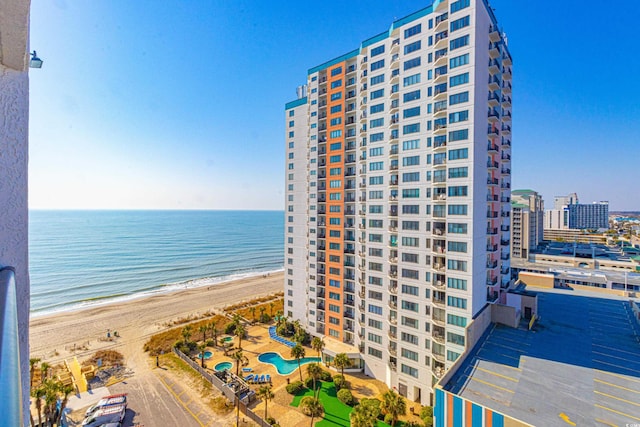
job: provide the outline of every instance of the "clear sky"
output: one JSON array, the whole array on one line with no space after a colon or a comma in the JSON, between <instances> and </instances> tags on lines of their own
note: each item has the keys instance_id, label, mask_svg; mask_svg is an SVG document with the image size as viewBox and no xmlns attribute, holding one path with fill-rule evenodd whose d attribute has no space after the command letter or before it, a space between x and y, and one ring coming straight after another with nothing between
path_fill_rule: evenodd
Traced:
<instances>
[{"instance_id":1,"label":"clear sky","mask_svg":"<svg viewBox=\"0 0 640 427\"><path fill-rule=\"evenodd\" d=\"M388 29L393 21L431 4L429 0L362 0L317 2L217 0L204 1L110 0L31 0L31 46L44 61L44 68L30 72L30 203L32 208L143 209L284 209L284 103L295 99L295 87L306 82L307 69L357 48L361 41ZM582 202L608 199L612 210L640 210L640 53L637 36L640 2L633 0L613 2L582 0L547 2L512 0L492 0L491 4L508 38L513 59L513 188L532 188L542 193L549 208L555 195L577 192Z\"/></svg>"}]
</instances>

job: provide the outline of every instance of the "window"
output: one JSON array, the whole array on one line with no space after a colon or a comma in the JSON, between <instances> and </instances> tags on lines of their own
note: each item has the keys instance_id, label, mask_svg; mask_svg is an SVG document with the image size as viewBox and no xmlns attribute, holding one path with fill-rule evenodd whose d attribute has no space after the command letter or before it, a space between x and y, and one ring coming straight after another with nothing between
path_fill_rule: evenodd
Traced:
<instances>
[{"instance_id":1,"label":"window","mask_svg":"<svg viewBox=\"0 0 640 427\"><path fill-rule=\"evenodd\" d=\"M401 372L405 374L409 375L415 378L417 378L419 377L418 373L418 369L412 367L404 364L401 364Z\"/></svg>"},{"instance_id":2,"label":"window","mask_svg":"<svg viewBox=\"0 0 640 427\"><path fill-rule=\"evenodd\" d=\"M420 83L420 75L419 73L404 78L403 81L403 86L406 87L415 84Z\"/></svg>"},{"instance_id":3,"label":"window","mask_svg":"<svg viewBox=\"0 0 640 427\"><path fill-rule=\"evenodd\" d=\"M369 153L370 157L380 156L384 154L384 147L376 147L374 148L370 148Z\"/></svg>"},{"instance_id":4,"label":"window","mask_svg":"<svg viewBox=\"0 0 640 427\"><path fill-rule=\"evenodd\" d=\"M467 224L457 223L449 223L448 226L448 233L457 234L467 234Z\"/></svg>"},{"instance_id":5,"label":"window","mask_svg":"<svg viewBox=\"0 0 640 427\"><path fill-rule=\"evenodd\" d=\"M403 157L402 162L403 166L412 166L419 165L420 163L420 156L412 156L408 157Z\"/></svg>"},{"instance_id":6,"label":"window","mask_svg":"<svg viewBox=\"0 0 640 427\"><path fill-rule=\"evenodd\" d=\"M403 66L405 71L415 67L420 66L421 62L421 58L419 57L418 57L405 61Z\"/></svg>"},{"instance_id":7,"label":"window","mask_svg":"<svg viewBox=\"0 0 640 427\"><path fill-rule=\"evenodd\" d=\"M368 307L368 312L371 313L375 314L382 315L382 307L377 306L375 305L369 304Z\"/></svg>"},{"instance_id":8,"label":"window","mask_svg":"<svg viewBox=\"0 0 640 427\"><path fill-rule=\"evenodd\" d=\"M383 83L384 81L384 74L381 74L377 76L371 77L370 81L370 85L372 86L376 84Z\"/></svg>"},{"instance_id":9,"label":"window","mask_svg":"<svg viewBox=\"0 0 640 427\"><path fill-rule=\"evenodd\" d=\"M449 101L450 105L453 105L465 102L468 102L469 98L468 95L468 91L452 95L449 97Z\"/></svg>"},{"instance_id":10,"label":"window","mask_svg":"<svg viewBox=\"0 0 640 427\"><path fill-rule=\"evenodd\" d=\"M465 35L465 36L460 37L450 41L450 50L454 50L461 47L466 46L469 44L469 35Z\"/></svg>"},{"instance_id":11,"label":"window","mask_svg":"<svg viewBox=\"0 0 640 427\"><path fill-rule=\"evenodd\" d=\"M467 159L468 157L468 148L461 148L463 149L450 150L449 153L449 160Z\"/></svg>"},{"instance_id":12,"label":"window","mask_svg":"<svg viewBox=\"0 0 640 427\"><path fill-rule=\"evenodd\" d=\"M410 311L419 312L419 304L414 302L403 300L402 299L401 305L402 309L408 310Z\"/></svg>"},{"instance_id":13,"label":"window","mask_svg":"<svg viewBox=\"0 0 640 427\"><path fill-rule=\"evenodd\" d=\"M409 92L404 94L403 97L403 101L405 102L409 102L411 101L420 99L420 90L416 90L416 91Z\"/></svg>"},{"instance_id":14,"label":"window","mask_svg":"<svg viewBox=\"0 0 640 427\"><path fill-rule=\"evenodd\" d=\"M371 333L368 333L368 340L377 344L381 344L382 342L382 337L379 335Z\"/></svg>"},{"instance_id":15,"label":"window","mask_svg":"<svg viewBox=\"0 0 640 427\"><path fill-rule=\"evenodd\" d=\"M372 228L383 228L383 220L371 219L369 221L369 227ZM372 269L371 265L374 263L370 263L370 268ZM382 270L378 270L376 271L380 271Z\"/></svg>"},{"instance_id":16,"label":"window","mask_svg":"<svg viewBox=\"0 0 640 427\"><path fill-rule=\"evenodd\" d=\"M460 197L467 196L468 194L468 187L466 186L451 186L453 187L448 187L448 196L451 197Z\"/></svg>"},{"instance_id":17,"label":"window","mask_svg":"<svg viewBox=\"0 0 640 427\"><path fill-rule=\"evenodd\" d=\"M290 131L288 134L290 138L293 138L294 136L294 131Z\"/></svg>"},{"instance_id":18,"label":"window","mask_svg":"<svg viewBox=\"0 0 640 427\"><path fill-rule=\"evenodd\" d=\"M449 270L462 271L467 271L467 262L465 261L451 259L447 259L447 267Z\"/></svg>"},{"instance_id":19,"label":"window","mask_svg":"<svg viewBox=\"0 0 640 427\"><path fill-rule=\"evenodd\" d=\"M341 231L339 230L330 230L329 232L329 236L332 237L339 238L341 235Z\"/></svg>"},{"instance_id":20,"label":"window","mask_svg":"<svg viewBox=\"0 0 640 427\"><path fill-rule=\"evenodd\" d=\"M331 94L331 101L333 101L338 100L342 98L342 92L339 92Z\"/></svg>"},{"instance_id":21,"label":"window","mask_svg":"<svg viewBox=\"0 0 640 427\"><path fill-rule=\"evenodd\" d=\"M470 19L469 15L466 16L458 19L451 22L450 25L450 31L452 32L470 25Z\"/></svg>"},{"instance_id":22,"label":"window","mask_svg":"<svg viewBox=\"0 0 640 427\"><path fill-rule=\"evenodd\" d=\"M330 137L333 138L340 138L342 135L342 130L335 130L330 132Z\"/></svg>"},{"instance_id":23,"label":"window","mask_svg":"<svg viewBox=\"0 0 640 427\"><path fill-rule=\"evenodd\" d=\"M412 27L405 30L404 33L404 37L405 39L420 33L421 31L421 24L419 24L417 25Z\"/></svg>"},{"instance_id":24,"label":"window","mask_svg":"<svg viewBox=\"0 0 640 427\"><path fill-rule=\"evenodd\" d=\"M370 242L377 243L381 243L382 241L382 235L380 234L372 234L374 233L368 235L369 239L367 240Z\"/></svg>"},{"instance_id":25,"label":"window","mask_svg":"<svg viewBox=\"0 0 640 427\"><path fill-rule=\"evenodd\" d=\"M448 210L448 214L451 215L467 215L467 205L449 205L447 206Z\"/></svg>"},{"instance_id":26,"label":"window","mask_svg":"<svg viewBox=\"0 0 640 427\"><path fill-rule=\"evenodd\" d=\"M336 126L342 123L342 119L341 117L337 117L330 120L330 126Z\"/></svg>"},{"instance_id":27,"label":"window","mask_svg":"<svg viewBox=\"0 0 640 427\"><path fill-rule=\"evenodd\" d=\"M342 173L342 169L340 168L331 168L330 171L330 175L333 176L340 176Z\"/></svg>"},{"instance_id":28,"label":"window","mask_svg":"<svg viewBox=\"0 0 640 427\"><path fill-rule=\"evenodd\" d=\"M449 241L447 242L448 246L448 251L455 252L466 253L467 251L467 243L465 242L459 242Z\"/></svg>"},{"instance_id":29,"label":"window","mask_svg":"<svg viewBox=\"0 0 640 427\"><path fill-rule=\"evenodd\" d=\"M405 198L418 198L420 197L419 193L421 191L418 189L403 189L402 192L402 197Z\"/></svg>"},{"instance_id":30,"label":"window","mask_svg":"<svg viewBox=\"0 0 640 427\"><path fill-rule=\"evenodd\" d=\"M456 326L462 327L466 327L467 321L468 320L464 317L459 316L451 314L447 314L447 323Z\"/></svg>"},{"instance_id":31,"label":"window","mask_svg":"<svg viewBox=\"0 0 640 427\"><path fill-rule=\"evenodd\" d=\"M450 69L451 69L464 65L468 64L469 62L469 55L468 53L463 55L455 57L450 59L450 65L449 63Z\"/></svg>"},{"instance_id":32,"label":"window","mask_svg":"<svg viewBox=\"0 0 640 427\"><path fill-rule=\"evenodd\" d=\"M407 333L405 332L401 332L401 340L415 345L419 345L418 342L418 337L412 334Z\"/></svg>"},{"instance_id":33,"label":"window","mask_svg":"<svg viewBox=\"0 0 640 427\"><path fill-rule=\"evenodd\" d=\"M468 138L468 129L462 129L464 130L460 130L449 132L449 141L452 142L462 140L467 140Z\"/></svg>"},{"instance_id":34,"label":"window","mask_svg":"<svg viewBox=\"0 0 640 427\"><path fill-rule=\"evenodd\" d=\"M447 287L452 289L463 290L467 291L467 281L464 279L453 278L449 277L448 279L447 277Z\"/></svg>"},{"instance_id":35,"label":"window","mask_svg":"<svg viewBox=\"0 0 640 427\"><path fill-rule=\"evenodd\" d=\"M332 82L331 81L331 86L332 90L334 88L341 87L342 85L342 79L338 79L340 80L336 80Z\"/></svg>"},{"instance_id":36,"label":"window","mask_svg":"<svg viewBox=\"0 0 640 427\"><path fill-rule=\"evenodd\" d=\"M385 49L385 45L381 45L372 49L370 55L372 57L376 56L380 54L384 53Z\"/></svg>"},{"instance_id":37,"label":"window","mask_svg":"<svg viewBox=\"0 0 640 427\"><path fill-rule=\"evenodd\" d=\"M333 163L337 162L341 162L341 155L332 155L334 156L330 156L330 162Z\"/></svg>"},{"instance_id":38,"label":"window","mask_svg":"<svg viewBox=\"0 0 640 427\"><path fill-rule=\"evenodd\" d=\"M293 117L295 113L295 110L290 110L288 115L290 116L288 117Z\"/></svg>"},{"instance_id":39,"label":"window","mask_svg":"<svg viewBox=\"0 0 640 427\"><path fill-rule=\"evenodd\" d=\"M381 89L371 92L370 97L371 100L379 98L384 96L384 89Z\"/></svg>"},{"instance_id":40,"label":"window","mask_svg":"<svg viewBox=\"0 0 640 427\"><path fill-rule=\"evenodd\" d=\"M383 250L379 248L369 248L369 254L370 256L379 257L383 257Z\"/></svg>"},{"instance_id":41,"label":"window","mask_svg":"<svg viewBox=\"0 0 640 427\"><path fill-rule=\"evenodd\" d=\"M369 208L369 213L382 213L382 205L370 205Z\"/></svg>"},{"instance_id":42,"label":"window","mask_svg":"<svg viewBox=\"0 0 640 427\"><path fill-rule=\"evenodd\" d=\"M401 242L402 242L402 246L409 247L419 247L419 240L418 238L408 237L402 237Z\"/></svg>"},{"instance_id":43,"label":"window","mask_svg":"<svg viewBox=\"0 0 640 427\"><path fill-rule=\"evenodd\" d=\"M418 123L414 123L416 124L404 125L403 128L403 135L405 135L419 132L420 130L420 124Z\"/></svg>"},{"instance_id":44,"label":"window","mask_svg":"<svg viewBox=\"0 0 640 427\"><path fill-rule=\"evenodd\" d=\"M419 214L419 205L403 205L402 208L402 213L405 214Z\"/></svg>"},{"instance_id":45,"label":"window","mask_svg":"<svg viewBox=\"0 0 640 427\"><path fill-rule=\"evenodd\" d=\"M403 278L407 278L412 279L419 280L419 272L415 270L403 268L401 272L403 274L401 274Z\"/></svg>"},{"instance_id":46,"label":"window","mask_svg":"<svg viewBox=\"0 0 640 427\"><path fill-rule=\"evenodd\" d=\"M460 167L456 168L450 168L448 172L449 174L449 178L457 178L468 177L468 167Z\"/></svg>"},{"instance_id":47,"label":"window","mask_svg":"<svg viewBox=\"0 0 640 427\"><path fill-rule=\"evenodd\" d=\"M340 188L342 184L342 181L340 180L331 180L330 183L330 188Z\"/></svg>"},{"instance_id":48,"label":"window","mask_svg":"<svg viewBox=\"0 0 640 427\"><path fill-rule=\"evenodd\" d=\"M341 311L341 310L340 306L332 304L329 304L329 311L337 313L340 313Z\"/></svg>"},{"instance_id":49,"label":"window","mask_svg":"<svg viewBox=\"0 0 640 427\"><path fill-rule=\"evenodd\" d=\"M369 138L370 142L375 142L382 141L384 138L384 132L380 133L371 134Z\"/></svg>"},{"instance_id":50,"label":"window","mask_svg":"<svg viewBox=\"0 0 640 427\"><path fill-rule=\"evenodd\" d=\"M336 250L340 250L340 244L338 243L329 243L329 249Z\"/></svg>"},{"instance_id":51,"label":"window","mask_svg":"<svg viewBox=\"0 0 640 427\"><path fill-rule=\"evenodd\" d=\"M467 300L463 298L454 297L452 296L448 296L447 299L447 304L448 306L457 308L466 309L467 305Z\"/></svg>"},{"instance_id":52,"label":"window","mask_svg":"<svg viewBox=\"0 0 640 427\"><path fill-rule=\"evenodd\" d=\"M401 287L401 292L404 294L419 296L419 288L416 286L407 285L403 284Z\"/></svg>"},{"instance_id":53,"label":"window","mask_svg":"<svg viewBox=\"0 0 640 427\"><path fill-rule=\"evenodd\" d=\"M450 77L450 87L453 87L459 85L464 84L469 82L469 72Z\"/></svg>"},{"instance_id":54,"label":"window","mask_svg":"<svg viewBox=\"0 0 640 427\"><path fill-rule=\"evenodd\" d=\"M401 351L401 356L408 359L415 361L418 361L418 353L411 351L407 349L402 348Z\"/></svg>"},{"instance_id":55,"label":"window","mask_svg":"<svg viewBox=\"0 0 640 427\"><path fill-rule=\"evenodd\" d=\"M372 128L380 127L384 125L384 118L380 118L376 119L370 120L369 127Z\"/></svg>"},{"instance_id":56,"label":"window","mask_svg":"<svg viewBox=\"0 0 640 427\"><path fill-rule=\"evenodd\" d=\"M340 225L341 223L341 218L330 218L329 220L329 224L334 225Z\"/></svg>"},{"instance_id":57,"label":"window","mask_svg":"<svg viewBox=\"0 0 640 427\"><path fill-rule=\"evenodd\" d=\"M470 3L470 0L460 0L453 2L451 5L451 13L457 12L458 11L467 7L469 7Z\"/></svg>"},{"instance_id":58,"label":"window","mask_svg":"<svg viewBox=\"0 0 640 427\"><path fill-rule=\"evenodd\" d=\"M420 106L416 106L418 107L415 107L403 110L403 118L408 118L421 115L420 114Z\"/></svg>"},{"instance_id":59,"label":"window","mask_svg":"<svg viewBox=\"0 0 640 427\"><path fill-rule=\"evenodd\" d=\"M419 140L417 139L413 140L411 140L403 141L403 151L417 149L419 148Z\"/></svg>"},{"instance_id":60,"label":"window","mask_svg":"<svg viewBox=\"0 0 640 427\"><path fill-rule=\"evenodd\" d=\"M456 352L449 350L447 350L447 360L453 362L454 362L459 358L460 354Z\"/></svg>"},{"instance_id":61,"label":"window","mask_svg":"<svg viewBox=\"0 0 640 427\"><path fill-rule=\"evenodd\" d=\"M372 356L377 358L382 359L383 356L382 351L371 347L368 347L368 354Z\"/></svg>"},{"instance_id":62,"label":"window","mask_svg":"<svg viewBox=\"0 0 640 427\"><path fill-rule=\"evenodd\" d=\"M464 110L464 111L455 112L449 114L449 122L451 123L455 123L468 120L468 110Z\"/></svg>"},{"instance_id":63,"label":"window","mask_svg":"<svg viewBox=\"0 0 640 427\"><path fill-rule=\"evenodd\" d=\"M384 67L384 59L371 63L370 67L370 71L372 72L376 70Z\"/></svg>"},{"instance_id":64,"label":"window","mask_svg":"<svg viewBox=\"0 0 640 427\"><path fill-rule=\"evenodd\" d=\"M381 330L383 329L383 325L382 321L377 320L373 319L368 319L368 326L376 329Z\"/></svg>"},{"instance_id":65,"label":"window","mask_svg":"<svg viewBox=\"0 0 640 427\"><path fill-rule=\"evenodd\" d=\"M340 66L341 67L337 67L332 70L331 71L331 75L332 77L338 75L342 73L342 67Z\"/></svg>"},{"instance_id":66,"label":"window","mask_svg":"<svg viewBox=\"0 0 640 427\"><path fill-rule=\"evenodd\" d=\"M369 165L369 169L370 171L383 170L384 168L384 162L382 161L378 162L371 162Z\"/></svg>"},{"instance_id":67,"label":"window","mask_svg":"<svg viewBox=\"0 0 640 427\"><path fill-rule=\"evenodd\" d=\"M369 276L369 284L380 286L382 286L382 279L378 277Z\"/></svg>"},{"instance_id":68,"label":"window","mask_svg":"<svg viewBox=\"0 0 640 427\"><path fill-rule=\"evenodd\" d=\"M420 179L420 172L412 172L410 173L403 173L402 176L402 182L418 182Z\"/></svg>"},{"instance_id":69,"label":"window","mask_svg":"<svg viewBox=\"0 0 640 427\"><path fill-rule=\"evenodd\" d=\"M340 104L331 107L330 111L333 115L333 113L337 113L341 111L342 109L342 105Z\"/></svg>"},{"instance_id":70,"label":"window","mask_svg":"<svg viewBox=\"0 0 640 427\"><path fill-rule=\"evenodd\" d=\"M450 332L447 332L447 342L462 346L464 346L465 341L465 337L461 335Z\"/></svg>"},{"instance_id":71,"label":"window","mask_svg":"<svg viewBox=\"0 0 640 427\"><path fill-rule=\"evenodd\" d=\"M417 221L402 221L402 230L411 230L418 231L419 229L419 222Z\"/></svg>"},{"instance_id":72,"label":"window","mask_svg":"<svg viewBox=\"0 0 640 427\"><path fill-rule=\"evenodd\" d=\"M383 199L384 198L383 193L383 191L369 191L369 198L373 200Z\"/></svg>"},{"instance_id":73,"label":"window","mask_svg":"<svg viewBox=\"0 0 640 427\"><path fill-rule=\"evenodd\" d=\"M370 177L369 180L369 185L382 185L384 182L384 177L382 176L377 176L373 177Z\"/></svg>"},{"instance_id":74,"label":"window","mask_svg":"<svg viewBox=\"0 0 640 427\"><path fill-rule=\"evenodd\" d=\"M419 39L418 41L408 44L404 46L404 54L406 55L410 53L418 50L421 49L421 42Z\"/></svg>"},{"instance_id":75,"label":"window","mask_svg":"<svg viewBox=\"0 0 640 427\"><path fill-rule=\"evenodd\" d=\"M333 292L329 292L329 298L338 301L340 301L340 294L338 293Z\"/></svg>"}]
</instances>

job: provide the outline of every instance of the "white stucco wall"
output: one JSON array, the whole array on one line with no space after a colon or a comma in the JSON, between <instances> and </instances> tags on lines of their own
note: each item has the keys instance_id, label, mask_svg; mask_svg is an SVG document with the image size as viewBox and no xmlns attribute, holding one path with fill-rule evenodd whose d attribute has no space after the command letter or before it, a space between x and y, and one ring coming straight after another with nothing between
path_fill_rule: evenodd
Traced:
<instances>
[{"instance_id":1,"label":"white stucco wall","mask_svg":"<svg viewBox=\"0 0 640 427\"><path fill-rule=\"evenodd\" d=\"M17 0L0 0L0 64L0 266L14 266L16 279L21 365L24 417L25 425L28 425L29 389L29 344L28 335L30 300L28 268L28 139L29 93L28 66L29 16L30 1Z\"/></svg>"}]
</instances>

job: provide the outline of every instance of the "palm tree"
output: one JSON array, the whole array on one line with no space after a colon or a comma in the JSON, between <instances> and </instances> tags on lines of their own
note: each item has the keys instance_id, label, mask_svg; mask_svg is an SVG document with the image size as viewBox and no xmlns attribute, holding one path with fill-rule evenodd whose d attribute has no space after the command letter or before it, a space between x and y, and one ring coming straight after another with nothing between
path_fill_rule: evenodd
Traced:
<instances>
[{"instance_id":1,"label":"palm tree","mask_svg":"<svg viewBox=\"0 0 640 427\"><path fill-rule=\"evenodd\" d=\"M61 403L60 410L56 423L57 425L61 425L61 421L62 415L66 406L68 402L68 398L69 396L74 390L73 386L69 385L64 385L60 383L59 386L59 392L63 394L63 399Z\"/></svg>"},{"instance_id":2,"label":"palm tree","mask_svg":"<svg viewBox=\"0 0 640 427\"><path fill-rule=\"evenodd\" d=\"M262 322L266 309L266 307L262 306L259 307L260 315L260 321Z\"/></svg>"},{"instance_id":3,"label":"palm tree","mask_svg":"<svg viewBox=\"0 0 640 427\"><path fill-rule=\"evenodd\" d=\"M189 340L192 335L192 326L190 325L186 325L182 330L182 332L181 332L184 339L184 344L188 343Z\"/></svg>"},{"instance_id":4,"label":"palm tree","mask_svg":"<svg viewBox=\"0 0 640 427\"><path fill-rule=\"evenodd\" d=\"M341 371L342 376L344 376L344 369L347 367L351 366L351 361L346 354L347 353L340 353L335 356L333 363L335 367L342 370Z\"/></svg>"},{"instance_id":5,"label":"palm tree","mask_svg":"<svg viewBox=\"0 0 640 427\"><path fill-rule=\"evenodd\" d=\"M41 385L31 390L31 394L35 401L35 405L38 415L38 426L42 425L42 397L44 397L45 391L44 392L44 387Z\"/></svg>"},{"instance_id":6,"label":"palm tree","mask_svg":"<svg viewBox=\"0 0 640 427\"><path fill-rule=\"evenodd\" d=\"M268 401L274 398L274 394L272 391L272 386L270 385L266 385L259 388L257 395L263 399L264 399L265 403L265 412L264 419L266 420L268 417L267 407Z\"/></svg>"},{"instance_id":7,"label":"palm tree","mask_svg":"<svg viewBox=\"0 0 640 427\"><path fill-rule=\"evenodd\" d=\"M201 334L202 332L202 342L205 343L206 341L206 333L208 330L209 329L207 325L205 323L198 328L198 330Z\"/></svg>"},{"instance_id":8,"label":"palm tree","mask_svg":"<svg viewBox=\"0 0 640 427\"><path fill-rule=\"evenodd\" d=\"M317 398L319 393L318 389L316 388L316 384L317 380L319 380L321 376L323 371L321 367L318 363L312 363L307 365L307 369L308 377L312 378L313 379L313 383L314 397Z\"/></svg>"},{"instance_id":9,"label":"palm tree","mask_svg":"<svg viewBox=\"0 0 640 427\"><path fill-rule=\"evenodd\" d=\"M305 349L298 343L292 348L291 349L291 357L292 357L297 360L300 376L300 381L302 381L301 363L300 360L301 359L306 356L305 355Z\"/></svg>"},{"instance_id":10,"label":"palm tree","mask_svg":"<svg viewBox=\"0 0 640 427\"><path fill-rule=\"evenodd\" d=\"M273 308L275 307L275 303L274 302L270 302L269 304L270 310L270 314L273 318Z\"/></svg>"},{"instance_id":11,"label":"palm tree","mask_svg":"<svg viewBox=\"0 0 640 427\"><path fill-rule=\"evenodd\" d=\"M406 408L407 408L405 399L400 395L396 393L392 390L390 390L383 394L383 398L381 406L382 413L391 415L392 419L392 423L391 426L394 427L397 421L398 417L402 415L406 415Z\"/></svg>"},{"instance_id":12,"label":"palm tree","mask_svg":"<svg viewBox=\"0 0 640 427\"><path fill-rule=\"evenodd\" d=\"M276 326L280 326L281 323L283 319L283 311L281 310L277 310L276 313Z\"/></svg>"},{"instance_id":13,"label":"palm tree","mask_svg":"<svg viewBox=\"0 0 640 427\"><path fill-rule=\"evenodd\" d=\"M244 362L245 358L243 354L242 350L238 350L231 355L231 357L236 363L236 376L239 376L239 371L240 365Z\"/></svg>"},{"instance_id":14,"label":"palm tree","mask_svg":"<svg viewBox=\"0 0 640 427\"><path fill-rule=\"evenodd\" d=\"M314 420L316 416L320 416L323 412L324 408L318 398L307 396L302 398L299 406L303 413L311 417L311 426L313 427Z\"/></svg>"},{"instance_id":15,"label":"palm tree","mask_svg":"<svg viewBox=\"0 0 640 427\"><path fill-rule=\"evenodd\" d=\"M51 366L46 362L42 362L40 366L41 374L41 384L43 384L48 375L48 371Z\"/></svg>"},{"instance_id":16,"label":"palm tree","mask_svg":"<svg viewBox=\"0 0 640 427\"><path fill-rule=\"evenodd\" d=\"M51 379L47 379L43 385L45 406L44 405L45 422L49 425L53 425L53 418L55 414L55 406L57 402L58 396L58 382Z\"/></svg>"},{"instance_id":17,"label":"palm tree","mask_svg":"<svg viewBox=\"0 0 640 427\"><path fill-rule=\"evenodd\" d=\"M241 351L242 349L241 345L242 339L246 333L246 329L241 323L237 325L235 329L235 333L238 338L238 346Z\"/></svg>"},{"instance_id":18,"label":"palm tree","mask_svg":"<svg viewBox=\"0 0 640 427\"><path fill-rule=\"evenodd\" d=\"M235 313L234 315L233 313L232 323L237 326L239 325L242 319L242 318L239 314Z\"/></svg>"},{"instance_id":19,"label":"palm tree","mask_svg":"<svg viewBox=\"0 0 640 427\"><path fill-rule=\"evenodd\" d=\"M249 308L249 312L251 313L252 317L252 321L255 322L256 318L255 319L256 308L257 307L253 306Z\"/></svg>"},{"instance_id":20,"label":"palm tree","mask_svg":"<svg viewBox=\"0 0 640 427\"><path fill-rule=\"evenodd\" d=\"M360 404L356 405L351 412L350 417L350 423L351 427L375 427L377 423L377 418L379 414L379 409L375 406L367 402L369 400L363 399Z\"/></svg>"},{"instance_id":21,"label":"palm tree","mask_svg":"<svg viewBox=\"0 0 640 427\"><path fill-rule=\"evenodd\" d=\"M206 345L204 342L200 344L198 344L199 356L201 360L201 364L202 368L205 368L204 359L205 361L204 355L204 351L206 347Z\"/></svg>"},{"instance_id":22,"label":"palm tree","mask_svg":"<svg viewBox=\"0 0 640 427\"><path fill-rule=\"evenodd\" d=\"M321 357L321 353L325 346L325 344L322 338L318 337L314 337L311 342L311 347L318 352L318 357Z\"/></svg>"},{"instance_id":23,"label":"palm tree","mask_svg":"<svg viewBox=\"0 0 640 427\"><path fill-rule=\"evenodd\" d=\"M211 325L212 331L214 338L214 345L216 345L217 347L218 341L218 331L215 323L212 322Z\"/></svg>"},{"instance_id":24,"label":"palm tree","mask_svg":"<svg viewBox=\"0 0 640 427\"><path fill-rule=\"evenodd\" d=\"M30 386L34 385L33 384L33 380L35 369L35 365L42 360L39 358L31 358L29 359L30 367Z\"/></svg>"}]
</instances>

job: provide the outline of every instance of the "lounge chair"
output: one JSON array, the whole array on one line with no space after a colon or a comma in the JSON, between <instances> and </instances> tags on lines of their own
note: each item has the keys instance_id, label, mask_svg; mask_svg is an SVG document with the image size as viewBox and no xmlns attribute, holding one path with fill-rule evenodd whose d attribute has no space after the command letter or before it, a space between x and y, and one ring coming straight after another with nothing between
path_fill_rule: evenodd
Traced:
<instances>
[{"instance_id":1,"label":"lounge chair","mask_svg":"<svg viewBox=\"0 0 640 427\"><path fill-rule=\"evenodd\" d=\"M265 382L265 375L261 375L259 381L260 385L261 384Z\"/></svg>"},{"instance_id":2,"label":"lounge chair","mask_svg":"<svg viewBox=\"0 0 640 427\"><path fill-rule=\"evenodd\" d=\"M253 379L254 375L255 374L250 374L244 377L244 381L251 381Z\"/></svg>"},{"instance_id":3,"label":"lounge chair","mask_svg":"<svg viewBox=\"0 0 640 427\"><path fill-rule=\"evenodd\" d=\"M266 377L266 383L271 383L271 378L269 374L267 374Z\"/></svg>"},{"instance_id":4,"label":"lounge chair","mask_svg":"<svg viewBox=\"0 0 640 427\"><path fill-rule=\"evenodd\" d=\"M252 372L252 368L248 367L246 367L241 369L243 370L241 371L246 372Z\"/></svg>"}]
</instances>

